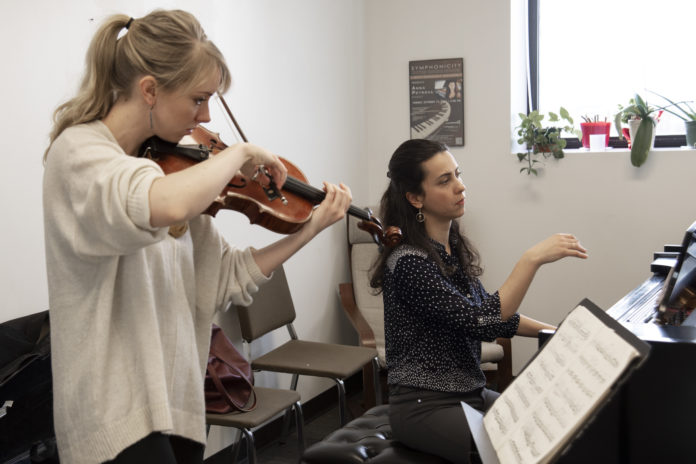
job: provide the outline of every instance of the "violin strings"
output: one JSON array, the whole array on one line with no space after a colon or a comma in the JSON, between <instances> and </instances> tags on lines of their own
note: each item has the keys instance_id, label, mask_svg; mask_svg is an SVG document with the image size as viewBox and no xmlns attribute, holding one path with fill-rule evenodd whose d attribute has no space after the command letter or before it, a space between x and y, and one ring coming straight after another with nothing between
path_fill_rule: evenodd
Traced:
<instances>
[{"instance_id":1,"label":"violin strings","mask_svg":"<svg viewBox=\"0 0 696 464\"><path fill-rule=\"evenodd\" d=\"M311 200L320 201L324 199L326 195L324 191L307 184L293 177L288 177L284 186L285 189ZM348 213L361 219L370 221L370 215L365 211L352 205L348 208Z\"/></svg>"},{"instance_id":2,"label":"violin strings","mask_svg":"<svg viewBox=\"0 0 696 464\"><path fill-rule=\"evenodd\" d=\"M309 199L320 201L325 197L325 193L321 190L315 188L297 179L292 177L288 177L283 187L297 194Z\"/></svg>"},{"instance_id":3,"label":"violin strings","mask_svg":"<svg viewBox=\"0 0 696 464\"><path fill-rule=\"evenodd\" d=\"M326 194L323 190L314 187L289 175L285 183L284 188L307 199L319 202L325 198ZM216 93L212 96L217 105L220 112L224 115L230 115L222 118L226 123L237 143L246 142L245 137L239 128L234 123L233 117L220 94ZM360 208L350 205L348 209L348 213L360 219L367 221L371 220L370 214L366 211Z\"/></svg>"}]
</instances>

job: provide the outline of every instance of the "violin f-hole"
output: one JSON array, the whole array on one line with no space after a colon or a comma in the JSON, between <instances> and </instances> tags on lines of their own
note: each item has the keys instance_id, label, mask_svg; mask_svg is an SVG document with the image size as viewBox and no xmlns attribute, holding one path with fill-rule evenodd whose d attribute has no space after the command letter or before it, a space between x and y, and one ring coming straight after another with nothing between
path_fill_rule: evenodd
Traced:
<instances>
[{"instance_id":1,"label":"violin f-hole","mask_svg":"<svg viewBox=\"0 0 696 464\"><path fill-rule=\"evenodd\" d=\"M235 185L231 182L230 181L227 185L227 187L231 188L242 189L246 188L247 184L246 179L242 178L240 178L239 181L240 183ZM234 179L235 178L231 179L234 180Z\"/></svg>"}]
</instances>

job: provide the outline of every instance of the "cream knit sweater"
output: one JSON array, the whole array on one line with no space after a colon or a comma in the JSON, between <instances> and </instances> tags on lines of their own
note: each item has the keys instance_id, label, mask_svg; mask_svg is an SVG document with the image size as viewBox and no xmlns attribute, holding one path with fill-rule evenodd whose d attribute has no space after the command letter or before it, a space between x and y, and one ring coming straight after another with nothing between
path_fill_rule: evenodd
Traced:
<instances>
[{"instance_id":1,"label":"cream knit sweater","mask_svg":"<svg viewBox=\"0 0 696 464\"><path fill-rule=\"evenodd\" d=\"M153 180L164 175L155 162L126 155L103 123L98 121L66 129L54 142L47 157L43 187L45 237L51 325L55 428L61 463L96 463L112 459L122 450L155 430L206 443L203 384L213 313L230 303L250 304L252 295L265 280L248 249L242 251L229 246L215 229L208 215L190 220L190 230L176 240L163 229L150 227L148 193Z\"/></svg>"}]
</instances>

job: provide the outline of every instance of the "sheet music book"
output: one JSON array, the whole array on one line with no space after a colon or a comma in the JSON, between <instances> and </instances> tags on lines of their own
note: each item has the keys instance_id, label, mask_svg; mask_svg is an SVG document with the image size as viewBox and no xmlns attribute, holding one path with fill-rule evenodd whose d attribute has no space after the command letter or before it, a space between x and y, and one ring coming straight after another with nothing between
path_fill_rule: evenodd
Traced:
<instances>
[{"instance_id":1,"label":"sheet music book","mask_svg":"<svg viewBox=\"0 0 696 464\"><path fill-rule=\"evenodd\" d=\"M617 388L648 355L650 347L586 298L567 315L554 334L536 354L484 415L466 404L462 404L481 458L484 464L509 463L529 464L553 462L581 432Z\"/></svg>"}]
</instances>

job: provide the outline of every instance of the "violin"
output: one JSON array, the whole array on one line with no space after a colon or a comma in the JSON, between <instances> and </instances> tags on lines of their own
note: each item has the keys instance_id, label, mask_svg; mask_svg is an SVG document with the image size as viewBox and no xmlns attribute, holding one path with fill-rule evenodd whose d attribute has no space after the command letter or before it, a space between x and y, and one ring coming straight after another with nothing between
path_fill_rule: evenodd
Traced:
<instances>
[{"instance_id":1,"label":"violin","mask_svg":"<svg viewBox=\"0 0 696 464\"><path fill-rule=\"evenodd\" d=\"M289 234L297 231L309 220L314 209L325 197L325 192L308 184L306 178L299 168L286 159L279 157L289 173L282 189L278 189L270 175L264 171L271 181L266 187L254 179L238 173L231 179L220 194L203 213L215 216L220 209L228 209L237 211L246 215L252 224L257 224L276 233ZM165 174L179 171L205 160L228 147L220 139L219 134L210 131L199 125L193 131L191 136L199 145L181 145L165 141L156 137L149 138L141 148L140 155L149 158L158 163ZM384 230L380 221L369 208L362 209L351 205L347 212L362 221L357 226L370 234L378 245L392 247L401 242L401 230L397 227L389 227ZM242 139L248 142L221 95L221 101Z\"/></svg>"}]
</instances>

